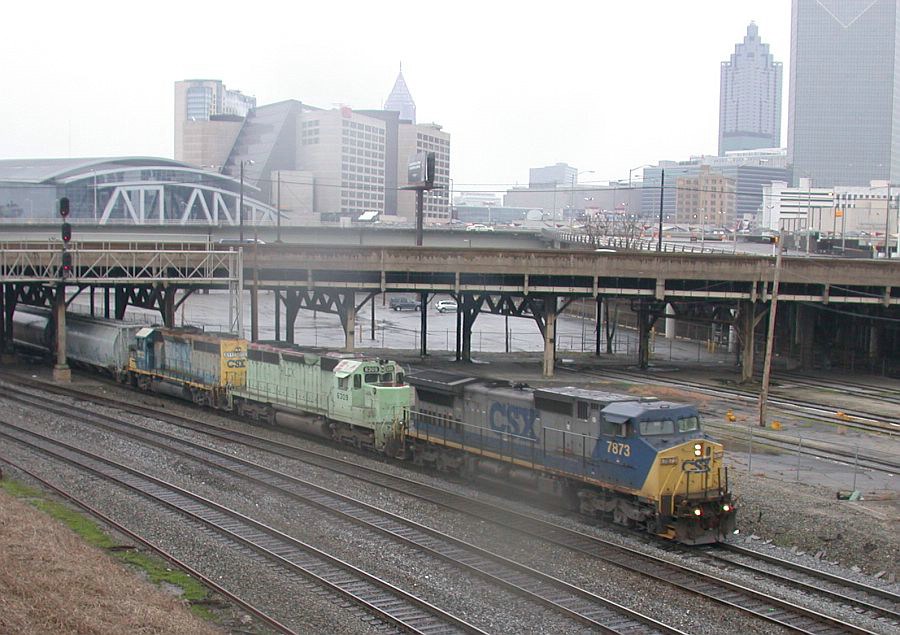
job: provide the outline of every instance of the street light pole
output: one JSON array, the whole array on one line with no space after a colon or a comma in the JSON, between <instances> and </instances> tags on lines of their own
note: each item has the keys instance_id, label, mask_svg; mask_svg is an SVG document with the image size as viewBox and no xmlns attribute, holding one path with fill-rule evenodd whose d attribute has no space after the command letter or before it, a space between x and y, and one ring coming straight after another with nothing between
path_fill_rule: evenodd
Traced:
<instances>
[{"instance_id":1,"label":"street light pole","mask_svg":"<svg viewBox=\"0 0 900 635\"><path fill-rule=\"evenodd\" d=\"M240 230L239 234L240 242L243 243L244 237L243 229L244 221L244 168L245 164L250 165L255 165L255 160L240 160L240 181L239 204L239 208L238 212L239 216L239 224Z\"/></svg>"},{"instance_id":2,"label":"street light pole","mask_svg":"<svg viewBox=\"0 0 900 635\"><path fill-rule=\"evenodd\" d=\"M885 259L890 259L889 245L890 233L889 234L890 224L890 212L891 190L891 184L889 180L887 183L886 212L885 237L884 245ZM900 228L898 228L898 235L900 235Z\"/></svg>"},{"instance_id":3,"label":"street light pole","mask_svg":"<svg viewBox=\"0 0 900 635\"><path fill-rule=\"evenodd\" d=\"M244 160L240 160L240 181L239 204L239 239L242 244L244 237L243 230L243 207L244 185Z\"/></svg>"},{"instance_id":4,"label":"street light pole","mask_svg":"<svg viewBox=\"0 0 900 635\"><path fill-rule=\"evenodd\" d=\"M661 169L661 174L660 198L659 207L659 218L657 251L662 252L663 232L663 224L664 202L665 169Z\"/></svg>"}]
</instances>

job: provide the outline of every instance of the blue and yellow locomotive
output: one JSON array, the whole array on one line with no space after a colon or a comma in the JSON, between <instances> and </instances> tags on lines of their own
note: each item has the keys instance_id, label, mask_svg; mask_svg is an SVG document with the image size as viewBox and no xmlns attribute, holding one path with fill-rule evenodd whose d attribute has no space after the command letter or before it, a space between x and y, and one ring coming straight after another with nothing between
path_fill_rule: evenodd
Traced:
<instances>
[{"instance_id":1,"label":"blue and yellow locomotive","mask_svg":"<svg viewBox=\"0 0 900 635\"><path fill-rule=\"evenodd\" d=\"M735 529L735 507L729 492L723 446L703 434L696 406L570 387L539 389L440 371L423 371L407 378L418 394L408 433L412 458L416 463L464 473L485 472L506 481L568 498L583 514L607 517L618 523L689 544L714 543Z\"/></svg>"}]
</instances>

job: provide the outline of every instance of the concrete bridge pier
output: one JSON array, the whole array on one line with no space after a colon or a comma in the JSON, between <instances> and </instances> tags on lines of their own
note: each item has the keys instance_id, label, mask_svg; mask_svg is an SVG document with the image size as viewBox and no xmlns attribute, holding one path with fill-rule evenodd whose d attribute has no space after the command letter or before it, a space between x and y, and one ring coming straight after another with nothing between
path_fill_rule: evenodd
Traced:
<instances>
[{"instance_id":1,"label":"concrete bridge pier","mask_svg":"<svg viewBox=\"0 0 900 635\"><path fill-rule=\"evenodd\" d=\"M638 340L638 367L644 371L649 367L650 355L650 335L655 318L649 308L645 303L641 303L637 310Z\"/></svg>"},{"instance_id":2,"label":"concrete bridge pier","mask_svg":"<svg viewBox=\"0 0 900 635\"><path fill-rule=\"evenodd\" d=\"M250 288L250 301L251 305L250 310L250 318L251 342L257 342L259 339L259 326L258 321L259 315L258 286L254 284Z\"/></svg>"},{"instance_id":3,"label":"concrete bridge pier","mask_svg":"<svg viewBox=\"0 0 900 635\"><path fill-rule=\"evenodd\" d=\"M342 325L345 335L345 341L344 352L355 352L355 335L356 315L355 294L349 293L343 295L340 305L339 313Z\"/></svg>"},{"instance_id":4,"label":"concrete bridge pier","mask_svg":"<svg viewBox=\"0 0 900 635\"><path fill-rule=\"evenodd\" d=\"M557 307L557 300L556 296L547 296L544 301L544 317L543 338L544 342L542 375L546 378L554 377L555 372L556 348L556 329Z\"/></svg>"},{"instance_id":5,"label":"concrete bridge pier","mask_svg":"<svg viewBox=\"0 0 900 635\"><path fill-rule=\"evenodd\" d=\"M744 301L739 304L737 320L738 337L740 344L741 384L752 380L754 368L754 335L756 326L762 316L757 317L754 302Z\"/></svg>"},{"instance_id":6,"label":"concrete bridge pier","mask_svg":"<svg viewBox=\"0 0 900 635\"><path fill-rule=\"evenodd\" d=\"M66 350L66 304L65 283L59 283L56 288L56 293L53 302L56 341L55 346L56 362L52 371L53 379L58 382L67 383L71 381L71 368L67 365Z\"/></svg>"},{"instance_id":7,"label":"concrete bridge pier","mask_svg":"<svg viewBox=\"0 0 900 635\"><path fill-rule=\"evenodd\" d=\"M471 294L461 294L461 298L462 302L459 308L459 313L461 316L461 351L459 356L461 361L472 362L471 350L472 346L472 328L480 310L481 299L477 299Z\"/></svg>"},{"instance_id":8,"label":"concrete bridge pier","mask_svg":"<svg viewBox=\"0 0 900 635\"><path fill-rule=\"evenodd\" d=\"M814 360L814 349L816 317L815 312L809 307L799 303L796 307L797 313L797 318L793 324L796 331L796 336L799 346L799 356L800 368L803 370L808 370L812 368Z\"/></svg>"},{"instance_id":9,"label":"concrete bridge pier","mask_svg":"<svg viewBox=\"0 0 900 635\"><path fill-rule=\"evenodd\" d=\"M285 323L284 327L285 333L285 341L290 344L295 344L295 326L296 320L301 304L301 296L299 291L291 289L285 289L283 298L282 298L285 309Z\"/></svg>"},{"instance_id":10,"label":"concrete bridge pier","mask_svg":"<svg viewBox=\"0 0 900 635\"><path fill-rule=\"evenodd\" d=\"M4 284L0 286L0 362L7 363L12 361L14 348L13 342L12 319L15 306L15 292L12 285Z\"/></svg>"}]
</instances>

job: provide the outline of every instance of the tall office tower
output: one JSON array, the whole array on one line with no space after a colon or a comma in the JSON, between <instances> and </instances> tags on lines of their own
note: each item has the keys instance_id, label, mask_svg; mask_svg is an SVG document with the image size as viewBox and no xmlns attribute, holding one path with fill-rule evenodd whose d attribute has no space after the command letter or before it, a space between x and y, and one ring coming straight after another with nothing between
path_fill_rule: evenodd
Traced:
<instances>
[{"instance_id":1,"label":"tall office tower","mask_svg":"<svg viewBox=\"0 0 900 635\"><path fill-rule=\"evenodd\" d=\"M898 81L898 8L900 0L792 0L792 13L788 144L788 159L793 165L794 184L799 178L810 177L817 186L866 185L872 180L900 180L900 85Z\"/></svg>"},{"instance_id":2,"label":"tall office tower","mask_svg":"<svg viewBox=\"0 0 900 635\"><path fill-rule=\"evenodd\" d=\"M399 118L401 122L416 124L416 107L402 73L402 68L397 77L393 88L384 105L384 110L389 111L396 111L400 113Z\"/></svg>"},{"instance_id":3,"label":"tall office tower","mask_svg":"<svg viewBox=\"0 0 900 635\"><path fill-rule=\"evenodd\" d=\"M775 61L769 51L769 46L761 41L756 24L751 22L742 43L737 44L730 60L721 63L719 133L718 154L723 157L727 151L780 147L782 75L782 64Z\"/></svg>"},{"instance_id":4,"label":"tall office tower","mask_svg":"<svg viewBox=\"0 0 900 635\"><path fill-rule=\"evenodd\" d=\"M308 110L300 114L298 121L300 144L297 149L296 168L312 173L315 181L314 190L315 211L324 214L357 217L368 211L383 213L385 205L385 172L393 167L385 165L387 124L384 120L364 115L347 107L328 110Z\"/></svg>"},{"instance_id":5,"label":"tall office tower","mask_svg":"<svg viewBox=\"0 0 900 635\"><path fill-rule=\"evenodd\" d=\"M401 123L399 127L397 158L398 156L397 174L401 186L407 184L408 164L410 157L420 152L434 152L435 159L434 189L424 192L423 211L425 222L438 224L450 222L451 211L450 192L450 135L442 130L441 126L435 123L423 124ZM407 190L401 190L398 195L396 215L415 220L415 192Z\"/></svg>"},{"instance_id":6,"label":"tall office tower","mask_svg":"<svg viewBox=\"0 0 900 635\"><path fill-rule=\"evenodd\" d=\"M186 80L175 82L175 101L174 116L175 138L174 156L177 160L200 165L208 165L210 161L221 159L222 148L233 143L244 117L256 104L256 98L245 95L239 91L227 89L221 80Z\"/></svg>"}]
</instances>

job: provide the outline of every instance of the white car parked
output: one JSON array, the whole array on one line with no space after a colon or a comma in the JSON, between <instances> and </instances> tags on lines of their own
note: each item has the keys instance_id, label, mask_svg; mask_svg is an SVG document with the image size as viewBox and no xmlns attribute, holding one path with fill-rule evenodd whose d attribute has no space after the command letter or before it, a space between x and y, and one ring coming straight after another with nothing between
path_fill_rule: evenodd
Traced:
<instances>
[{"instance_id":1,"label":"white car parked","mask_svg":"<svg viewBox=\"0 0 900 635\"><path fill-rule=\"evenodd\" d=\"M456 312L458 309L458 305L456 301L451 299L443 299L435 302L435 307L439 313L449 312Z\"/></svg>"}]
</instances>

